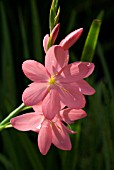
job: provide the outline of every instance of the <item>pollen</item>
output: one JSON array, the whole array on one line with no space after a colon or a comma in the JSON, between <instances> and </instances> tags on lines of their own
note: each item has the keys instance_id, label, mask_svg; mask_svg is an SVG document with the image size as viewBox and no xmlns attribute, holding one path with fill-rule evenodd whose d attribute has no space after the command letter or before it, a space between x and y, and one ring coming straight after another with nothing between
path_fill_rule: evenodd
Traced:
<instances>
[{"instance_id":1,"label":"pollen","mask_svg":"<svg viewBox=\"0 0 114 170\"><path fill-rule=\"evenodd\" d=\"M49 80L49 84L55 84L55 78L53 77L52 76Z\"/></svg>"}]
</instances>

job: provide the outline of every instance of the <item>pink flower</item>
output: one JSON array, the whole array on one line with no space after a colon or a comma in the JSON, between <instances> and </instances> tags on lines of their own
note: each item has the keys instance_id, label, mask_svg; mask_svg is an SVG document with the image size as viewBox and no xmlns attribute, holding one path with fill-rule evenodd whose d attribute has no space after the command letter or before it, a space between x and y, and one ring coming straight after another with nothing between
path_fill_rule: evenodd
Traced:
<instances>
[{"instance_id":1,"label":"pink flower","mask_svg":"<svg viewBox=\"0 0 114 170\"><path fill-rule=\"evenodd\" d=\"M33 60L28 60L23 63L22 68L24 73L29 79L33 81L29 86L23 93L22 98L25 105L32 106L36 105L43 100L42 107L44 115L47 119L53 119L56 114L60 109L60 101L65 105L71 108L74 108L79 109L84 107L85 105L85 99L83 95L83 93L90 95L94 93L95 91L88 83L83 80L83 78L87 77L92 73L94 69L94 65L93 63L83 62L75 62L71 64L68 64L66 60L66 56L65 52L61 46L52 46L47 52L45 58L45 67L41 64L40 63Z\"/></svg>"},{"instance_id":2,"label":"pink flower","mask_svg":"<svg viewBox=\"0 0 114 170\"><path fill-rule=\"evenodd\" d=\"M86 116L86 112L80 109L79 110L73 109L69 109L69 108L61 110L59 114L57 113L55 117L51 121L45 118L42 112L41 105L37 106L35 106L32 108L36 111L34 112L33 112L21 115L11 119L11 121L10 121L13 127L19 130L24 131L34 131L38 133L39 133L38 138L38 145L40 152L45 156L50 148L51 144L53 144L60 149L65 150L71 150L71 144L69 136L68 133L74 134L75 132L69 129L65 126L63 122L67 123L72 123L76 120L80 119Z\"/></svg>"},{"instance_id":3,"label":"pink flower","mask_svg":"<svg viewBox=\"0 0 114 170\"><path fill-rule=\"evenodd\" d=\"M76 30L67 35L59 44L66 52L80 37L82 33L83 29L83 28L80 28ZM59 30L60 28L60 24L58 23L53 29L51 34L52 40L53 45L58 35ZM43 40L43 45L45 53L47 52L47 47L49 40L49 34L46 34Z\"/></svg>"}]
</instances>

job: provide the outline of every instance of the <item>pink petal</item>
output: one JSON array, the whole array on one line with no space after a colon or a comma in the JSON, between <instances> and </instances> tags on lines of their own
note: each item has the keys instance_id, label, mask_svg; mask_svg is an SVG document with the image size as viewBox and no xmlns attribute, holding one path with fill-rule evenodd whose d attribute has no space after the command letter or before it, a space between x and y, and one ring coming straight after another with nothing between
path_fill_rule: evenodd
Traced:
<instances>
[{"instance_id":1,"label":"pink petal","mask_svg":"<svg viewBox=\"0 0 114 170\"><path fill-rule=\"evenodd\" d=\"M68 108L60 111L60 115L63 121L69 124L69 123L73 123L73 121L83 118L88 115L86 113L84 110L80 109L72 109Z\"/></svg>"},{"instance_id":2,"label":"pink petal","mask_svg":"<svg viewBox=\"0 0 114 170\"><path fill-rule=\"evenodd\" d=\"M64 68L61 73L61 75L56 76L58 81L62 82L67 83L75 82L81 79L83 79L84 76L87 75L89 69L87 65L88 64L86 64L83 62L75 62L70 64L65 67Z\"/></svg>"},{"instance_id":3,"label":"pink petal","mask_svg":"<svg viewBox=\"0 0 114 170\"><path fill-rule=\"evenodd\" d=\"M41 128L39 132L38 139L38 145L40 152L44 155L46 155L51 145L52 141L52 135L51 128L49 122L50 121L45 120L42 124Z\"/></svg>"},{"instance_id":4,"label":"pink petal","mask_svg":"<svg viewBox=\"0 0 114 170\"><path fill-rule=\"evenodd\" d=\"M43 47L46 54L47 51L47 47L49 39L49 34L46 34L43 40Z\"/></svg>"},{"instance_id":5,"label":"pink petal","mask_svg":"<svg viewBox=\"0 0 114 170\"><path fill-rule=\"evenodd\" d=\"M53 43L52 41L53 45L55 41L58 35L58 33L60 28L60 24L58 23L53 29L51 34L52 38ZM43 45L45 53L47 52L47 48L49 39L49 34L46 34L43 40Z\"/></svg>"},{"instance_id":6,"label":"pink petal","mask_svg":"<svg viewBox=\"0 0 114 170\"><path fill-rule=\"evenodd\" d=\"M68 65L69 59L69 51L67 50L65 51L66 59L64 66Z\"/></svg>"},{"instance_id":7,"label":"pink petal","mask_svg":"<svg viewBox=\"0 0 114 170\"><path fill-rule=\"evenodd\" d=\"M78 40L82 33L83 29L84 28L79 28L81 29L78 29L72 32L65 37L60 43L60 45L64 48L62 49L67 50Z\"/></svg>"},{"instance_id":8,"label":"pink petal","mask_svg":"<svg viewBox=\"0 0 114 170\"><path fill-rule=\"evenodd\" d=\"M71 144L70 139L66 130L66 127L65 129L63 125L62 127L62 122L61 124L58 120L58 122L52 125L52 142L56 147L61 149L64 150L71 150Z\"/></svg>"},{"instance_id":9,"label":"pink petal","mask_svg":"<svg viewBox=\"0 0 114 170\"><path fill-rule=\"evenodd\" d=\"M32 131L38 133L39 133L39 130L41 129L37 128L33 128ZM40 124L39 128L41 126Z\"/></svg>"},{"instance_id":10,"label":"pink petal","mask_svg":"<svg viewBox=\"0 0 114 170\"><path fill-rule=\"evenodd\" d=\"M24 74L31 80L37 82L47 82L49 78L49 77L46 70L44 66L38 62L33 60L25 60L27 61L23 62L22 67Z\"/></svg>"},{"instance_id":11,"label":"pink petal","mask_svg":"<svg viewBox=\"0 0 114 170\"><path fill-rule=\"evenodd\" d=\"M63 124L61 125L65 127L64 128L68 134L77 134L77 132L72 130L73 129L70 129ZM66 123L67 123L67 122L66 121Z\"/></svg>"},{"instance_id":12,"label":"pink petal","mask_svg":"<svg viewBox=\"0 0 114 170\"><path fill-rule=\"evenodd\" d=\"M68 129L66 126L66 129L67 133L72 134L77 134L77 132L72 130L73 129Z\"/></svg>"},{"instance_id":13,"label":"pink petal","mask_svg":"<svg viewBox=\"0 0 114 170\"><path fill-rule=\"evenodd\" d=\"M63 85L59 88L57 88L57 89L59 93L61 102L63 103L67 106L71 108L79 109L84 107L86 102L84 97L79 91L76 87L70 84L61 84Z\"/></svg>"},{"instance_id":14,"label":"pink petal","mask_svg":"<svg viewBox=\"0 0 114 170\"><path fill-rule=\"evenodd\" d=\"M83 77L85 78L92 74L93 70L94 72L95 65L92 63L88 62L84 62L85 64L86 66L87 64L88 70L88 71L86 75Z\"/></svg>"},{"instance_id":15,"label":"pink petal","mask_svg":"<svg viewBox=\"0 0 114 170\"><path fill-rule=\"evenodd\" d=\"M60 109L60 100L59 95L57 91L58 90L52 89L50 91L43 101L42 106L43 113L44 115L47 119L52 120L55 116L55 115L59 113Z\"/></svg>"},{"instance_id":16,"label":"pink petal","mask_svg":"<svg viewBox=\"0 0 114 170\"><path fill-rule=\"evenodd\" d=\"M55 75L64 67L66 63L67 57L65 52L61 46L53 46L51 47L50 47L46 54L45 61L45 66L48 71L51 75Z\"/></svg>"},{"instance_id":17,"label":"pink petal","mask_svg":"<svg viewBox=\"0 0 114 170\"><path fill-rule=\"evenodd\" d=\"M95 89L90 86L85 80L80 80L75 83L75 84L79 89L79 91L83 94L87 95L91 95L95 93Z\"/></svg>"},{"instance_id":18,"label":"pink petal","mask_svg":"<svg viewBox=\"0 0 114 170\"><path fill-rule=\"evenodd\" d=\"M55 41L58 35L58 34L60 27L60 23L59 23L53 28L52 33L52 37L53 45Z\"/></svg>"},{"instance_id":19,"label":"pink petal","mask_svg":"<svg viewBox=\"0 0 114 170\"><path fill-rule=\"evenodd\" d=\"M42 113L42 102L38 103L38 104L33 106L32 109L33 107L34 111L41 113Z\"/></svg>"},{"instance_id":20,"label":"pink petal","mask_svg":"<svg viewBox=\"0 0 114 170\"><path fill-rule=\"evenodd\" d=\"M22 95L22 99L25 105L30 106L36 105L43 100L45 96L46 96L48 92L48 88L46 83L31 83L29 87L25 89L25 90Z\"/></svg>"},{"instance_id":21,"label":"pink petal","mask_svg":"<svg viewBox=\"0 0 114 170\"><path fill-rule=\"evenodd\" d=\"M60 101L60 108L62 109L67 105L64 104Z\"/></svg>"},{"instance_id":22,"label":"pink petal","mask_svg":"<svg viewBox=\"0 0 114 170\"><path fill-rule=\"evenodd\" d=\"M32 113L27 113L16 117L11 119L10 122L14 128L15 128L22 131L27 131L31 130L35 128L41 124L43 120L43 116L42 116L37 113L36 113L32 112L34 113L30 112Z\"/></svg>"}]
</instances>

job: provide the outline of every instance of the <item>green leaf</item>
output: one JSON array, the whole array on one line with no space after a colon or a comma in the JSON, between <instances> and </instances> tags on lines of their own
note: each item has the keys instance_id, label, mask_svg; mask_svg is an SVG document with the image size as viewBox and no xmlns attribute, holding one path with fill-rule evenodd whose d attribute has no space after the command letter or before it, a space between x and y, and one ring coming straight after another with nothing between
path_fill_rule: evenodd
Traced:
<instances>
[{"instance_id":1,"label":"green leaf","mask_svg":"<svg viewBox=\"0 0 114 170\"><path fill-rule=\"evenodd\" d=\"M54 26L58 23L59 19L60 9L60 7L59 7L56 15L54 19Z\"/></svg>"},{"instance_id":2,"label":"green leaf","mask_svg":"<svg viewBox=\"0 0 114 170\"><path fill-rule=\"evenodd\" d=\"M5 13L6 10L1 0L0 8L1 14L1 23L2 39L2 44L1 53L2 59L1 63L2 71L2 85L3 85L2 89L3 93L2 91L3 96L2 97L6 107L10 110L13 105L13 108L16 104L16 89L14 69L13 57L12 53L11 40L10 33L8 28L7 17Z\"/></svg>"},{"instance_id":3,"label":"green leaf","mask_svg":"<svg viewBox=\"0 0 114 170\"><path fill-rule=\"evenodd\" d=\"M0 153L0 161L4 166L6 170L10 170L14 167L11 165L11 163L6 156L7 155L4 155Z\"/></svg>"},{"instance_id":4,"label":"green leaf","mask_svg":"<svg viewBox=\"0 0 114 170\"><path fill-rule=\"evenodd\" d=\"M28 158L30 163L31 164L33 169L36 170L40 169L38 170L44 170L44 169L41 159L41 154L38 150L38 149L37 147L37 151L34 146L26 134L23 133L19 135L18 134L20 142L23 148L23 149L27 155ZM37 140L36 141L37 143Z\"/></svg>"},{"instance_id":5,"label":"green leaf","mask_svg":"<svg viewBox=\"0 0 114 170\"><path fill-rule=\"evenodd\" d=\"M4 152L7 154L5 154L9 159L11 163L12 168L13 166L12 170L14 169L16 170L20 170L20 169L24 170L24 168L22 168L21 163L22 162L18 160L20 160L19 157L19 153L17 153L17 148L18 150L17 145L18 139L17 141L15 144L13 140L13 135L14 135L16 134L9 133L12 131L4 131L2 134L2 138L3 142ZM15 140L19 138L16 138L16 135L15 138Z\"/></svg>"},{"instance_id":6,"label":"green leaf","mask_svg":"<svg viewBox=\"0 0 114 170\"><path fill-rule=\"evenodd\" d=\"M102 20L104 15L104 10L100 10L102 11L98 14L97 19Z\"/></svg>"},{"instance_id":7,"label":"green leaf","mask_svg":"<svg viewBox=\"0 0 114 170\"><path fill-rule=\"evenodd\" d=\"M54 16L55 18L54 11L52 9L50 12L49 24L50 32L51 33L54 27Z\"/></svg>"},{"instance_id":8,"label":"green leaf","mask_svg":"<svg viewBox=\"0 0 114 170\"><path fill-rule=\"evenodd\" d=\"M54 0L54 8L56 12L57 10L58 4L58 0Z\"/></svg>"},{"instance_id":9,"label":"green leaf","mask_svg":"<svg viewBox=\"0 0 114 170\"><path fill-rule=\"evenodd\" d=\"M44 170L43 164L41 159L42 157L41 153L37 150L39 149L35 147L35 146L30 140L30 139L27 134L22 133L24 132L19 132L13 129L8 130L10 131L5 130L2 134L1 132L2 136L3 144L5 156L7 156L9 161L10 161L11 165L9 166L13 167L12 170L23 170L27 169L27 170L31 169L36 170ZM37 139L37 136L36 137ZM37 140L36 141L37 143Z\"/></svg>"},{"instance_id":10,"label":"green leaf","mask_svg":"<svg viewBox=\"0 0 114 170\"><path fill-rule=\"evenodd\" d=\"M42 45L41 32L41 25L39 19L38 11L37 9L36 0L30 0L31 12L31 23L32 29L33 43L32 41L33 46L33 50L34 58L40 62L44 61L43 60L42 55L42 47L41 43Z\"/></svg>"},{"instance_id":11,"label":"green leaf","mask_svg":"<svg viewBox=\"0 0 114 170\"><path fill-rule=\"evenodd\" d=\"M113 152L113 146L111 138L111 130L108 113L109 109L106 104L103 103L103 98L106 100L104 101L108 100L104 98L106 98L106 88L103 82L101 82L97 88L97 92L96 97L97 97L96 101L97 101L96 113L100 112L99 113L101 114L96 114L97 117L98 115L99 127L100 128L102 133L103 147L103 153L104 159L106 170L110 170L112 165L110 164L112 159L114 159ZM101 123L102 120L102 125Z\"/></svg>"},{"instance_id":12,"label":"green leaf","mask_svg":"<svg viewBox=\"0 0 114 170\"><path fill-rule=\"evenodd\" d=\"M52 0L52 2L50 10L49 21L49 23L50 35L52 31L56 24L58 23L60 11L60 6L57 10L58 4L58 0Z\"/></svg>"},{"instance_id":13,"label":"green leaf","mask_svg":"<svg viewBox=\"0 0 114 170\"><path fill-rule=\"evenodd\" d=\"M27 39L26 31L23 19L22 12L20 8L18 8L19 22L21 34L23 49L23 54L25 59L31 58L30 57L29 50L28 46Z\"/></svg>"},{"instance_id":14,"label":"green leaf","mask_svg":"<svg viewBox=\"0 0 114 170\"><path fill-rule=\"evenodd\" d=\"M107 83L109 87L110 93L113 98L114 94L114 89L111 77L108 66L106 62L104 53L102 45L99 43L98 44L97 49L97 53L100 59L103 69L105 77L106 77Z\"/></svg>"},{"instance_id":15,"label":"green leaf","mask_svg":"<svg viewBox=\"0 0 114 170\"><path fill-rule=\"evenodd\" d=\"M78 120L80 121L74 124L70 125L71 127L71 129L74 129L72 130L78 133L73 135L72 133L70 136L72 145L72 149L69 153L69 151L66 151L62 152L64 151L59 151L60 153L61 158L62 162L62 170L69 170L69 166L70 168L70 170L75 170L76 168L77 163L78 159L77 160L78 156L78 153L79 149L78 151L80 139L81 129L81 120ZM72 165L71 163L70 159L71 161L72 159Z\"/></svg>"},{"instance_id":16,"label":"green leaf","mask_svg":"<svg viewBox=\"0 0 114 170\"><path fill-rule=\"evenodd\" d=\"M69 17L67 22L66 33L69 34L69 31L70 33L73 28L75 24L77 15L77 11L74 9L72 9L72 10Z\"/></svg>"},{"instance_id":17,"label":"green leaf","mask_svg":"<svg viewBox=\"0 0 114 170\"><path fill-rule=\"evenodd\" d=\"M90 27L90 29L87 36L84 47L82 52L81 61L90 61L90 63L93 59L94 53L96 48L98 37L99 34L102 21L103 20L95 19L94 19Z\"/></svg>"}]
</instances>

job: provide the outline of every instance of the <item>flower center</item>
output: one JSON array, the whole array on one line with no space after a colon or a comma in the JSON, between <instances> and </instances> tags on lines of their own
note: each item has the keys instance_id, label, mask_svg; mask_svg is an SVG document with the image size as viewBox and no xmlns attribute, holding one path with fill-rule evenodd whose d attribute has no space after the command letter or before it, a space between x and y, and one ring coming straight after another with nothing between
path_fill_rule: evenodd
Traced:
<instances>
[{"instance_id":1,"label":"flower center","mask_svg":"<svg viewBox=\"0 0 114 170\"><path fill-rule=\"evenodd\" d=\"M53 77L52 76L49 80L49 84L55 84L55 78Z\"/></svg>"}]
</instances>

